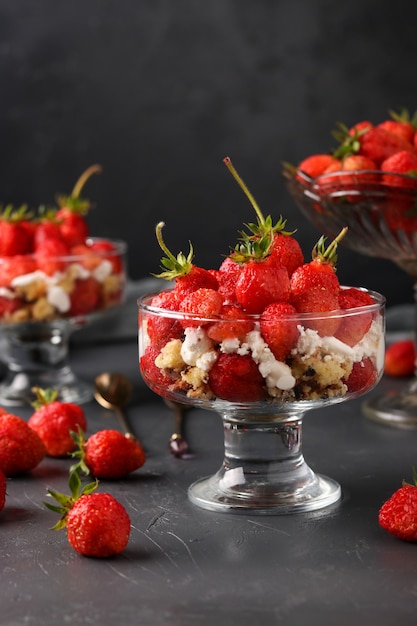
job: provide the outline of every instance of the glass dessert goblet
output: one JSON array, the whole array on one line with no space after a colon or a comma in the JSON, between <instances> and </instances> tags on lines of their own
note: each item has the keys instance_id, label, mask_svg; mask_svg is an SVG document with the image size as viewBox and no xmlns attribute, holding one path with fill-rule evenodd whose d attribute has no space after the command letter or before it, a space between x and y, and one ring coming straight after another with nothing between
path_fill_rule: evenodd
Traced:
<instances>
[{"instance_id":1,"label":"glass dessert goblet","mask_svg":"<svg viewBox=\"0 0 417 626\"><path fill-rule=\"evenodd\" d=\"M351 249L364 255L392 260L415 281L414 293L417 298L417 179L406 175L375 171L337 172L313 179L301 171L291 172L284 172L289 192L302 212L319 231L331 237L338 233L342 225L348 227L348 232L341 243ZM363 405L364 414L370 419L400 428L417 428L417 369L413 381L405 386L400 392L389 391L366 400Z\"/></svg>"},{"instance_id":2,"label":"glass dessert goblet","mask_svg":"<svg viewBox=\"0 0 417 626\"><path fill-rule=\"evenodd\" d=\"M69 365L69 343L72 332L93 323L114 311L123 303L126 279L125 260L126 246L124 242L90 238L76 254L57 257L32 254L0 258L0 336L1 358L6 369L0 384L0 405L11 406L27 405L33 398L32 387L53 388L59 391L59 399L66 402L83 403L93 399L93 386L78 379Z\"/></svg>"},{"instance_id":3,"label":"glass dessert goblet","mask_svg":"<svg viewBox=\"0 0 417 626\"><path fill-rule=\"evenodd\" d=\"M147 385L160 396L181 403L216 411L222 419L224 431L224 459L221 467L213 476L199 479L189 487L188 494L190 501L207 510L238 513L276 514L316 510L337 502L341 496L341 487L334 479L313 472L304 459L302 448L302 425L305 412L359 397L374 387L382 375L384 359L384 296L368 291L374 303L353 309L317 314L286 315L280 321L280 331L292 338L285 360L278 360L264 338L265 324L269 325L268 338L276 323L253 315L235 319L219 318L209 319L152 306L153 296L145 296L139 302L139 356L141 373Z\"/></svg>"}]
</instances>

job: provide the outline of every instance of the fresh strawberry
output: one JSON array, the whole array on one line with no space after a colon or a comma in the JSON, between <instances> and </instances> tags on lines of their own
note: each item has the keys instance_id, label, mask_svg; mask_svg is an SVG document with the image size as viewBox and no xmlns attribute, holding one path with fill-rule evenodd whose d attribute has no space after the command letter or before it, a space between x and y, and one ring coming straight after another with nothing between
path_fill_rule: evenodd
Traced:
<instances>
[{"instance_id":1,"label":"fresh strawberry","mask_svg":"<svg viewBox=\"0 0 417 626\"><path fill-rule=\"evenodd\" d=\"M257 366L250 355L244 355L221 353L209 372L209 379L208 383L213 393L219 398L233 402L253 402L260 401L266 397L263 378Z\"/></svg>"},{"instance_id":2,"label":"fresh strawberry","mask_svg":"<svg viewBox=\"0 0 417 626\"><path fill-rule=\"evenodd\" d=\"M0 259L0 287L10 287L12 282L16 277L33 273L37 268L37 264L32 255L17 255L10 257L4 257Z\"/></svg>"},{"instance_id":3,"label":"fresh strawberry","mask_svg":"<svg viewBox=\"0 0 417 626\"><path fill-rule=\"evenodd\" d=\"M23 204L20 208L16 209L11 205L7 205L0 215L0 256L10 256L28 254L31 250L32 241L30 232L24 223L27 219L27 206Z\"/></svg>"},{"instance_id":4,"label":"fresh strawberry","mask_svg":"<svg viewBox=\"0 0 417 626\"><path fill-rule=\"evenodd\" d=\"M24 300L18 297L9 298L9 297L0 296L0 318L10 319L13 313L18 310L24 306Z\"/></svg>"},{"instance_id":5,"label":"fresh strawberry","mask_svg":"<svg viewBox=\"0 0 417 626\"><path fill-rule=\"evenodd\" d=\"M62 240L57 238L55 239L50 238L38 243L36 251L36 260L39 271L42 271L49 276L53 276L56 272L64 272L69 263L69 246Z\"/></svg>"},{"instance_id":6,"label":"fresh strawberry","mask_svg":"<svg viewBox=\"0 0 417 626\"><path fill-rule=\"evenodd\" d=\"M339 167L339 160L330 154L315 154L308 157L303 160L298 164L297 169L303 172L309 176L314 179L321 175L330 167L334 166Z\"/></svg>"},{"instance_id":7,"label":"fresh strawberry","mask_svg":"<svg viewBox=\"0 0 417 626\"><path fill-rule=\"evenodd\" d=\"M63 239L60 228L61 221L56 217L57 209L48 209L41 207L40 211L41 213L39 219L35 222L35 226L33 238L33 246L35 252L44 241L51 239L57 239L62 241Z\"/></svg>"},{"instance_id":8,"label":"fresh strawberry","mask_svg":"<svg viewBox=\"0 0 417 626\"><path fill-rule=\"evenodd\" d=\"M204 325L201 318L211 319L218 316L222 308L223 302L222 296L217 290L204 288L200 288L186 295L179 303L179 310L185 314L185 318L181 320L183 327ZM192 317L194 315L199 316L195 321ZM189 313L191 317L187 317Z\"/></svg>"},{"instance_id":9,"label":"fresh strawberry","mask_svg":"<svg viewBox=\"0 0 417 626\"><path fill-rule=\"evenodd\" d=\"M77 472L71 472L69 483L71 495L65 495L52 490L48 490L48 495L56 500L57 505L50 504L45 502L47 508L61 515L60 519L53 528L57 530L66 528L68 541L75 551L84 556L103 558L114 556L122 552L128 545L131 527L131 523L128 513L121 503L108 493L94 493L98 483L90 483L81 488L81 481Z\"/></svg>"},{"instance_id":10,"label":"fresh strawberry","mask_svg":"<svg viewBox=\"0 0 417 626\"><path fill-rule=\"evenodd\" d=\"M382 122L378 126L383 128L399 136L413 144L414 135L417 124L417 113L411 116L407 109L403 108L398 112L391 110L389 111L391 118Z\"/></svg>"},{"instance_id":11,"label":"fresh strawberry","mask_svg":"<svg viewBox=\"0 0 417 626\"><path fill-rule=\"evenodd\" d=\"M79 430L77 434L73 432L72 436L77 446L77 450L70 455L78 460L77 464L72 467L70 471L78 471L90 474L99 479L121 479L145 464L145 454L141 445L135 440L115 430L101 430L91 435L86 439L84 433Z\"/></svg>"},{"instance_id":12,"label":"fresh strawberry","mask_svg":"<svg viewBox=\"0 0 417 626\"><path fill-rule=\"evenodd\" d=\"M56 217L61 223L60 228L62 236L70 247L84 243L89 235L89 228L85 217L91 207L91 203L87 200L81 198L81 191L88 180L93 174L102 172L100 165L93 165L83 172L77 181L70 195L68 196L60 195L57 199L59 207Z\"/></svg>"},{"instance_id":13,"label":"fresh strawberry","mask_svg":"<svg viewBox=\"0 0 417 626\"><path fill-rule=\"evenodd\" d=\"M71 431L75 432L80 428L85 432L87 425L86 416L81 406L76 404L57 400L58 394L57 390L43 390L39 388L35 388L36 398L32 405L36 409L27 422L29 427L38 434L45 446L47 455L54 457L60 457L65 456L74 451L75 447L75 443L71 435Z\"/></svg>"},{"instance_id":14,"label":"fresh strawberry","mask_svg":"<svg viewBox=\"0 0 417 626\"><path fill-rule=\"evenodd\" d=\"M6 485L7 481L6 476L0 468L0 512L4 508L6 500Z\"/></svg>"},{"instance_id":15,"label":"fresh strawberry","mask_svg":"<svg viewBox=\"0 0 417 626\"><path fill-rule=\"evenodd\" d=\"M345 381L349 392L353 393L357 392L364 393L369 390L375 385L377 378L377 371L373 363L370 358L366 357L360 361L353 364L352 370L349 376Z\"/></svg>"},{"instance_id":16,"label":"fresh strawberry","mask_svg":"<svg viewBox=\"0 0 417 626\"><path fill-rule=\"evenodd\" d=\"M228 339L238 339L242 341L248 333L254 329L254 321L247 317L240 307L233 305L223 305L219 315L220 321L211 323L206 330L208 337L218 343Z\"/></svg>"},{"instance_id":17,"label":"fresh strawberry","mask_svg":"<svg viewBox=\"0 0 417 626\"><path fill-rule=\"evenodd\" d=\"M273 303L266 307L261 315L260 322L260 327L263 338L278 361L284 362L297 342L299 336L299 332L297 326L298 322L290 317L298 315L296 310L290 303Z\"/></svg>"},{"instance_id":18,"label":"fresh strawberry","mask_svg":"<svg viewBox=\"0 0 417 626\"><path fill-rule=\"evenodd\" d=\"M414 374L416 363L416 351L414 341L410 340L399 340L388 346L385 353L385 366L384 373L393 377L409 377Z\"/></svg>"},{"instance_id":19,"label":"fresh strawberry","mask_svg":"<svg viewBox=\"0 0 417 626\"><path fill-rule=\"evenodd\" d=\"M346 233L346 227L341 232L326 249L325 244L326 238L322 236L312 251L312 261L304 264L295 270L290 281L290 302L299 313L316 313L334 311L339 308L339 299L340 285L335 270L337 256L336 252L338 243ZM337 317L312 320L305 320L308 326L317 330L320 335L333 336L339 324Z\"/></svg>"},{"instance_id":20,"label":"fresh strawberry","mask_svg":"<svg viewBox=\"0 0 417 626\"><path fill-rule=\"evenodd\" d=\"M167 389L172 383L172 379L165 374L163 369L160 368L154 363L160 353L161 346L150 345L146 347L144 354L140 356L140 367L144 380L151 389L157 393L161 389Z\"/></svg>"},{"instance_id":21,"label":"fresh strawberry","mask_svg":"<svg viewBox=\"0 0 417 626\"><path fill-rule=\"evenodd\" d=\"M116 274L122 273L123 269L123 260L115 245L111 241L103 239L94 240L89 247L91 251L92 251L98 254L101 262L104 260L110 261L112 265L112 272Z\"/></svg>"},{"instance_id":22,"label":"fresh strawberry","mask_svg":"<svg viewBox=\"0 0 417 626\"><path fill-rule=\"evenodd\" d=\"M275 232L270 255L268 261L273 264L277 259L287 270L290 277L297 268L304 263L304 255L301 247L299 243L291 233L280 230L279 232Z\"/></svg>"},{"instance_id":23,"label":"fresh strawberry","mask_svg":"<svg viewBox=\"0 0 417 626\"><path fill-rule=\"evenodd\" d=\"M194 254L191 242L189 252L187 257L181 252L175 257L167 247L163 239L162 234L163 222L159 222L156 227L156 237L161 248L167 255L160 260L164 271L156 276L160 278L175 281L175 292L179 298L187 294L200 288L217 289L218 285L216 276L210 271L195 265L192 262Z\"/></svg>"},{"instance_id":24,"label":"fresh strawberry","mask_svg":"<svg viewBox=\"0 0 417 626\"><path fill-rule=\"evenodd\" d=\"M352 347L357 344L368 331L372 323L372 312L364 312L357 315L343 316L334 336L344 343ZM373 305L374 301L370 294L358 288L349 288L347 289L342 289L339 294L339 308L344 310Z\"/></svg>"},{"instance_id":25,"label":"fresh strawberry","mask_svg":"<svg viewBox=\"0 0 417 626\"><path fill-rule=\"evenodd\" d=\"M388 174L383 175L383 183L390 186L417 189L417 154L413 152L403 150L398 152L397 152L382 162L381 167L381 171L406 175L407 176L391 176Z\"/></svg>"},{"instance_id":26,"label":"fresh strawberry","mask_svg":"<svg viewBox=\"0 0 417 626\"><path fill-rule=\"evenodd\" d=\"M415 469L413 471L414 485L410 484L403 481L402 485L381 507L378 514L378 520L379 524L382 528L398 538L410 542L417 542L417 475Z\"/></svg>"},{"instance_id":27,"label":"fresh strawberry","mask_svg":"<svg viewBox=\"0 0 417 626\"><path fill-rule=\"evenodd\" d=\"M36 432L33 431L23 419L16 415L5 412L0 413L0 469L8 476L12 476L32 470L42 461L46 453L45 447L41 439Z\"/></svg>"},{"instance_id":28,"label":"fresh strawberry","mask_svg":"<svg viewBox=\"0 0 417 626\"><path fill-rule=\"evenodd\" d=\"M235 288L242 266L230 257L226 257L221 264L218 273L218 290L222 295L225 304L236 304L236 297Z\"/></svg>"},{"instance_id":29,"label":"fresh strawberry","mask_svg":"<svg viewBox=\"0 0 417 626\"><path fill-rule=\"evenodd\" d=\"M147 318L146 330L152 345L156 348L161 348L168 340L180 338L184 330L182 324L176 319L166 316L150 314ZM152 307L165 309L168 311L177 311L179 304L177 295L174 290L167 290L153 297L151 303Z\"/></svg>"},{"instance_id":30,"label":"fresh strawberry","mask_svg":"<svg viewBox=\"0 0 417 626\"><path fill-rule=\"evenodd\" d=\"M77 280L75 284L74 288L70 294L70 307L69 314L72 316L86 315L92 312L99 307L101 295L101 290L100 283L94 278L91 276L84 279Z\"/></svg>"}]
</instances>

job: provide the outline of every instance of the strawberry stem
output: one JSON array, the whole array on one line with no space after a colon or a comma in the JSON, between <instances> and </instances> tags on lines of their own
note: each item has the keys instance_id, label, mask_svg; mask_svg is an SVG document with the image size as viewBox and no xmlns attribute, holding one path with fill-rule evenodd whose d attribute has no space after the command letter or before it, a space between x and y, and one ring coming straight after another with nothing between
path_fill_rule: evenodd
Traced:
<instances>
[{"instance_id":1,"label":"strawberry stem","mask_svg":"<svg viewBox=\"0 0 417 626\"><path fill-rule=\"evenodd\" d=\"M337 261L337 256L336 252L338 245L347 232L349 227L344 227L327 248L325 247L326 237L322 236L314 247L313 249L312 256L313 260L323 263L328 263L335 266Z\"/></svg>"},{"instance_id":2,"label":"strawberry stem","mask_svg":"<svg viewBox=\"0 0 417 626\"><path fill-rule=\"evenodd\" d=\"M265 219L262 213L258 204L250 191L234 167L229 157L224 157L223 161L232 175L246 195L255 211L257 215L260 224L264 224Z\"/></svg>"},{"instance_id":3,"label":"strawberry stem","mask_svg":"<svg viewBox=\"0 0 417 626\"><path fill-rule=\"evenodd\" d=\"M96 164L86 169L77 180L71 193L71 197L75 198L79 198L81 192L88 179L95 173L101 173L102 169L100 165Z\"/></svg>"}]
</instances>

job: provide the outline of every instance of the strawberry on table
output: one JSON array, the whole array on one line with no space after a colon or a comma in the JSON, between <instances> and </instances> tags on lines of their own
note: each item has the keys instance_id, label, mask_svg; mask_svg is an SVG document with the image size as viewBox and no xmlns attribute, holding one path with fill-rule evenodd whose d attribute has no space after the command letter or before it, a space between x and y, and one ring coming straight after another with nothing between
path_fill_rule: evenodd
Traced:
<instances>
[{"instance_id":1,"label":"strawberry on table","mask_svg":"<svg viewBox=\"0 0 417 626\"><path fill-rule=\"evenodd\" d=\"M385 367L384 371L388 376L397 377L408 377L414 375L416 364L416 353L415 342L411 340L399 340L388 346L385 353Z\"/></svg>"},{"instance_id":2,"label":"strawberry on table","mask_svg":"<svg viewBox=\"0 0 417 626\"><path fill-rule=\"evenodd\" d=\"M378 521L380 526L391 534L401 539L410 542L417 542L417 477L416 470L413 468L413 476L414 484L410 484L403 481L403 484L381 507L378 514Z\"/></svg>"},{"instance_id":3,"label":"strawberry on table","mask_svg":"<svg viewBox=\"0 0 417 626\"><path fill-rule=\"evenodd\" d=\"M145 453L140 443L130 437L124 435L118 431L108 429L99 431L91 435L86 439L84 433L80 430L72 435L77 447L76 451L70 455L74 458L79 459L76 465L72 466L71 471L78 470L87 474L91 473L97 479L120 479L143 466L145 462Z\"/></svg>"},{"instance_id":4,"label":"strawberry on table","mask_svg":"<svg viewBox=\"0 0 417 626\"><path fill-rule=\"evenodd\" d=\"M0 470L7 476L12 476L30 471L36 467L45 457L46 451L44 444L38 434L31 429L25 420L18 416L1 409L5 412L0 413Z\"/></svg>"},{"instance_id":5,"label":"strawberry on table","mask_svg":"<svg viewBox=\"0 0 417 626\"><path fill-rule=\"evenodd\" d=\"M125 507L109 493L95 493L98 483L89 483L82 488L80 478L77 472L71 472L69 481L70 495L62 494L52 490L48 490L48 496L56 500L57 504L44 503L47 508L61 515L60 519L52 529L59 530L66 528L68 541L75 551L84 556L88 557L105 558L114 556L122 552L128 545L131 527L131 522Z\"/></svg>"},{"instance_id":6,"label":"strawberry on table","mask_svg":"<svg viewBox=\"0 0 417 626\"><path fill-rule=\"evenodd\" d=\"M76 445L71 435L71 431L75 432L80 428L85 432L87 425L87 421L84 411L80 405L68 402L58 401L58 390L35 388L36 398L32 405L36 409L27 422L29 427L38 434L45 446L46 454L52 457L60 457L65 456L74 451Z\"/></svg>"}]
</instances>

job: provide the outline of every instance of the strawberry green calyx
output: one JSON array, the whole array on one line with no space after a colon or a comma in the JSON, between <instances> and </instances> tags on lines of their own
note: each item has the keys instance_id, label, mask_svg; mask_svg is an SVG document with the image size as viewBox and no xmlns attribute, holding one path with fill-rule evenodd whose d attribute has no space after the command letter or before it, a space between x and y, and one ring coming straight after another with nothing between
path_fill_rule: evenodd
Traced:
<instances>
[{"instance_id":1,"label":"strawberry green calyx","mask_svg":"<svg viewBox=\"0 0 417 626\"><path fill-rule=\"evenodd\" d=\"M75 473L79 474L81 473L87 476L90 474L90 470L87 465L85 461L86 454L85 453L85 449L86 439L84 431L78 426L78 432L70 431L71 436L73 440L76 445L76 450L71 453L71 458L77 459L77 462L70 467L70 474Z\"/></svg>"},{"instance_id":2,"label":"strawberry green calyx","mask_svg":"<svg viewBox=\"0 0 417 626\"><path fill-rule=\"evenodd\" d=\"M69 512L79 498L84 495L89 495L97 489L98 485L98 480L87 484L83 487L78 472L71 472L69 478L69 485L70 495L63 494L49 489L47 491L47 495L55 500L59 505L50 504L48 501L43 503L48 509L61 515L61 517L57 523L51 528L54 530L60 530L66 527L66 519Z\"/></svg>"},{"instance_id":3,"label":"strawberry green calyx","mask_svg":"<svg viewBox=\"0 0 417 626\"><path fill-rule=\"evenodd\" d=\"M166 280L174 280L178 277L187 275L191 270L193 266L192 262L194 255L194 251L191 242L189 242L189 252L187 257L181 252L175 257L165 244L162 235L162 230L165 225L165 222L159 222L156 227L156 234L157 240L161 248L166 255L166 257L162 257L161 262L162 267L165 268L163 272L159 274L153 274L155 277L162 278Z\"/></svg>"},{"instance_id":4,"label":"strawberry green calyx","mask_svg":"<svg viewBox=\"0 0 417 626\"><path fill-rule=\"evenodd\" d=\"M417 127L417 110L412 116L406 107L401 107L398 112L393 110L389 110L389 114L394 121L402 123L409 123L415 130Z\"/></svg>"},{"instance_id":5,"label":"strawberry green calyx","mask_svg":"<svg viewBox=\"0 0 417 626\"><path fill-rule=\"evenodd\" d=\"M81 175L76 182L70 195L57 195L57 202L60 208L66 208L76 213L84 215L88 212L91 207L91 204L89 200L81 198L81 193L86 183L93 174L102 173L101 165L95 164L86 169Z\"/></svg>"},{"instance_id":6,"label":"strawberry green calyx","mask_svg":"<svg viewBox=\"0 0 417 626\"><path fill-rule=\"evenodd\" d=\"M348 231L348 227L344 227L334 240L326 248L326 244L327 238L324 236L320 237L320 238L314 247L312 253L312 259L317 262L330 265L335 268L337 261L337 248L339 243Z\"/></svg>"},{"instance_id":7,"label":"strawberry green calyx","mask_svg":"<svg viewBox=\"0 0 417 626\"><path fill-rule=\"evenodd\" d=\"M0 218L1 221L5 221L11 223L18 223L24 220L31 219L32 215L28 210L28 206L26 204L22 204L20 207L16 207L12 204L9 204L2 208L1 207Z\"/></svg>"},{"instance_id":8,"label":"strawberry green calyx","mask_svg":"<svg viewBox=\"0 0 417 626\"><path fill-rule=\"evenodd\" d=\"M333 157L340 159L346 158L348 156L353 155L358 153L361 147L360 138L371 128L368 127L357 130L355 129L352 133L346 125L342 123L337 124L338 129L332 132L332 135L340 144L336 150L332 154Z\"/></svg>"},{"instance_id":9,"label":"strawberry green calyx","mask_svg":"<svg viewBox=\"0 0 417 626\"><path fill-rule=\"evenodd\" d=\"M57 400L59 392L58 389L43 389L39 387L33 387L32 392L36 394L36 399L31 403L32 407L36 410L53 402Z\"/></svg>"}]
</instances>

